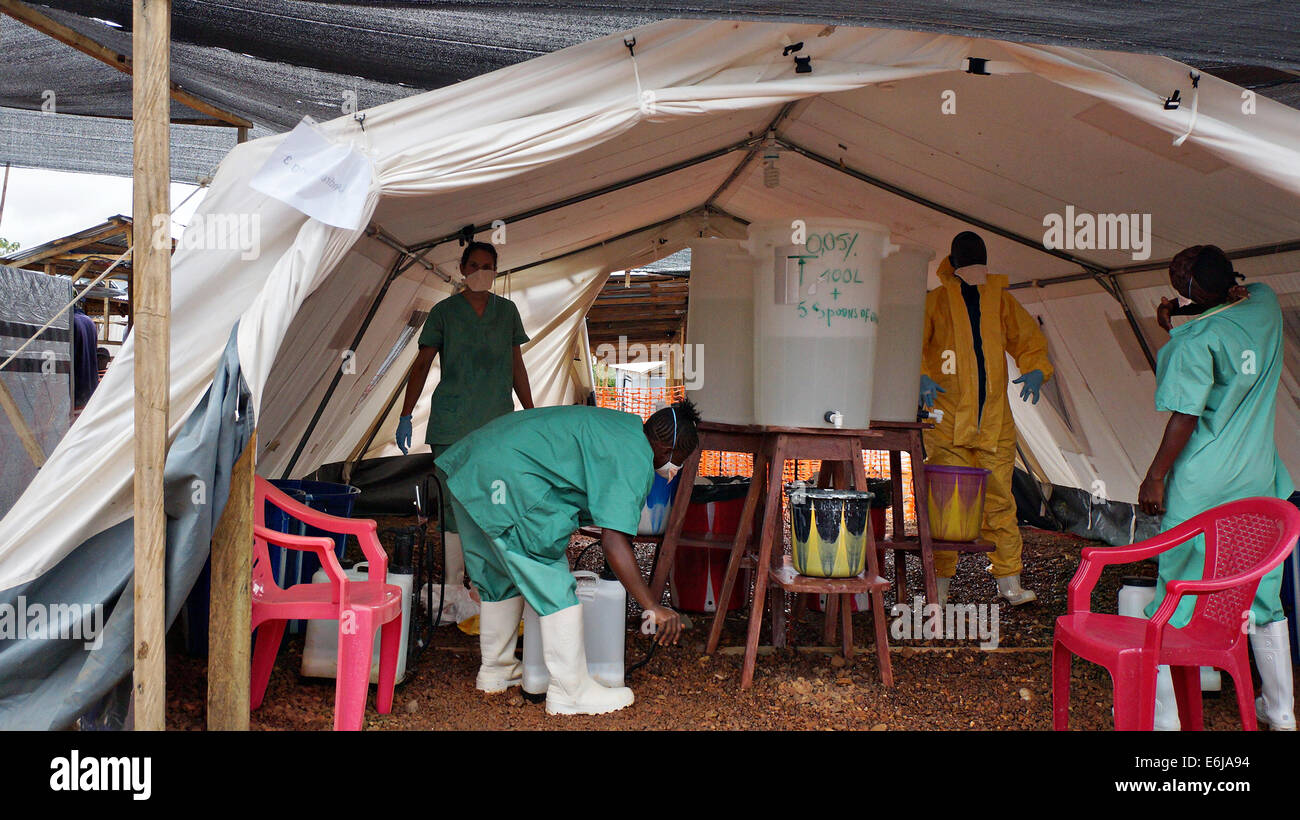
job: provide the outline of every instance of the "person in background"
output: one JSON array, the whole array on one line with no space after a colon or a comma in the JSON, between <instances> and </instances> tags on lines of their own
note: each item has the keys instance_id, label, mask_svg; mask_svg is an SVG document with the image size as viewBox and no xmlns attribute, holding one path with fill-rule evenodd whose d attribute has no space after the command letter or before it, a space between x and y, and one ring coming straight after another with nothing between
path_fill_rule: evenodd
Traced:
<instances>
[{"instance_id":1,"label":"person in background","mask_svg":"<svg viewBox=\"0 0 1300 820\"><path fill-rule=\"evenodd\" d=\"M74 419L86 405L98 384L99 378L96 353L96 343L98 339L98 331L95 322L84 311L83 304L79 303L74 307L73 318L73 373L74 399L73 403Z\"/></svg>"},{"instance_id":2,"label":"person in background","mask_svg":"<svg viewBox=\"0 0 1300 820\"><path fill-rule=\"evenodd\" d=\"M1170 262L1169 275L1174 290L1192 303L1179 309L1173 300L1163 299L1157 312L1160 323L1171 335L1158 354L1155 409L1171 413L1160 446L1139 489L1139 506L1147 514L1160 515L1164 532L1209 509L1243 498L1265 496L1286 499L1295 489L1274 441L1276 395L1283 368L1283 320L1276 293L1262 282L1243 286L1228 257L1217 246L1203 245L1184 249ZM1249 615L1254 625L1249 639L1263 685L1255 706L1259 721L1275 729L1296 730L1288 625L1280 601L1283 566L1262 577ZM1159 555L1156 597L1145 613L1150 618L1162 600L1168 580L1202 578L1205 558L1203 535ZM1157 685L1157 713L1164 728L1179 728L1169 667L1161 666ZM1195 604L1195 596L1184 596L1169 623L1177 628L1187 624ZM1192 315L1197 317L1173 329L1171 315Z\"/></svg>"},{"instance_id":3,"label":"person in background","mask_svg":"<svg viewBox=\"0 0 1300 820\"><path fill-rule=\"evenodd\" d=\"M1036 600L1036 594L1020 585L1022 542L1012 490L1016 445L1016 429L1005 386L1008 378L1005 354L1010 353L1023 375L1012 383L1021 385L1021 399L1037 404L1041 387L1054 373L1047 356L1047 342L1034 318L1007 292L1007 276L988 274L986 247L977 233L960 232L952 241L951 252L938 266L939 287L926 294L920 404L944 411L939 425L923 433L927 465L988 468L982 538L995 544L991 568L999 595L1015 606ZM951 577L956 573L957 552L936 549L934 558L940 604L946 604Z\"/></svg>"},{"instance_id":4,"label":"person in background","mask_svg":"<svg viewBox=\"0 0 1300 820\"><path fill-rule=\"evenodd\" d=\"M96 358L97 372L101 380L112 360L111 352L106 348L101 346L96 349Z\"/></svg>"},{"instance_id":5,"label":"person in background","mask_svg":"<svg viewBox=\"0 0 1300 820\"><path fill-rule=\"evenodd\" d=\"M489 243L473 242L465 247L459 266L466 288L438 302L428 315L418 342L418 351L408 379L395 441L404 454L410 449L412 430L412 411L421 396L433 359L441 353L441 375L431 399L426 438L435 459L461 438L499 416L513 411L512 389L525 410L535 406L520 346L529 340L514 302L490 292L497 268L497 249ZM465 564L458 528L443 482L441 515L447 540L444 544L446 586L453 596L464 589Z\"/></svg>"},{"instance_id":6,"label":"person in background","mask_svg":"<svg viewBox=\"0 0 1300 820\"><path fill-rule=\"evenodd\" d=\"M514 654L525 600L538 613L544 660L550 677L545 706L551 714L601 714L630 706L635 697L628 687L605 687L589 675L586 662L582 610L566 554L571 534L582 524L602 527L602 545L608 566L655 625L659 645L677 642L682 627L679 615L652 598L635 559L631 544L656 473L670 481L698 445L699 415L691 401L682 401L654 413L643 423L637 414L580 405L534 409L498 418L449 448L436 462L445 476L462 535L470 575L482 599L480 638L481 664L475 686L482 691L502 691L521 682L522 669Z\"/></svg>"}]
</instances>

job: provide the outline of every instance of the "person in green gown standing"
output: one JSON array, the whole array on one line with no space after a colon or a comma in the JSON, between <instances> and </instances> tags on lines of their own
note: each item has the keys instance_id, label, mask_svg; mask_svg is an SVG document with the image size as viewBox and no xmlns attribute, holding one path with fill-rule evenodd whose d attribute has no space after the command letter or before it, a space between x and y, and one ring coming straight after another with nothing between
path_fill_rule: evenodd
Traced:
<instances>
[{"instance_id":1,"label":"person in green gown standing","mask_svg":"<svg viewBox=\"0 0 1300 820\"><path fill-rule=\"evenodd\" d=\"M1158 354L1155 409L1172 413L1159 448L1139 489L1139 506L1149 514L1162 514L1161 527L1164 532L1207 510L1240 499L1264 496L1286 499L1296 490L1274 442L1276 395L1283 368L1283 320L1277 296L1266 284L1254 283L1243 286L1223 250L1209 245L1186 248L1170 262L1170 284L1192 304L1179 308L1173 300L1163 299L1157 317L1171 338ZM1282 566L1262 578L1250 613L1252 650L1262 678L1262 693L1255 703L1258 719L1275 729L1295 729L1288 625L1280 603ZM1150 617L1163 599L1166 582L1177 579L1201 579L1204 567L1204 538L1199 536L1160 555L1156 595L1145 614ZM1168 668L1161 667L1157 714L1177 714ZM1182 599L1169 624L1179 628L1188 622L1195 604L1194 595ZM1192 320L1173 328L1171 315L1194 315Z\"/></svg>"}]
</instances>

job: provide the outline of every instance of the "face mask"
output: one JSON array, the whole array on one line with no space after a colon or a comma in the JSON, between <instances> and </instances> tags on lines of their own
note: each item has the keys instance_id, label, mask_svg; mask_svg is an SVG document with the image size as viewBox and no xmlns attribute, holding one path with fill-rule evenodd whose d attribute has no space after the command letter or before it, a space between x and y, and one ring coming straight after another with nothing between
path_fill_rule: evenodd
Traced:
<instances>
[{"instance_id":1,"label":"face mask","mask_svg":"<svg viewBox=\"0 0 1300 820\"><path fill-rule=\"evenodd\" d=\"M958 275L968 284L976 286L982 285L986 283L988 273L986 265L979 264L975 265L971 265L958 269Z\"/></svg>"},{"instance_id":2,"label":"face mask","mask_svg":"<svg viewBox=\"0 0 1300 820\"><path fill-rule=\"evenodd\" d=\"M495 271L488 269L482 269L472 273L465 277L465 281L469 290L477 292L489 291L495 278Z\"/></svg>"},{"instance_id":3,"label":"face mask","mask_svg":"<svg viewBox=\"0 0 1300 820\"><path fill-rule=\"evenodd\" d=\"M670 451L669 461L654 471L667 481L671 482L680 469L680 465L672 464L671 457L671 453L675 450L677 430L675 408L671 408L674 422L674 427L673 442Z\"/></svg>"}]
</instances>

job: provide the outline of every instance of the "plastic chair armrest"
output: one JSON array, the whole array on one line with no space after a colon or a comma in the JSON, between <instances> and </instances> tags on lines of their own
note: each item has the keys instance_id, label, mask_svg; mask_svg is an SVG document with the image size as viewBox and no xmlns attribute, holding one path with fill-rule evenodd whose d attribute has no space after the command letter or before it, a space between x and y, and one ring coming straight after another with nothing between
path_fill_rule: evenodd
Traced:
<instances>
[{"instance_id":1,"label":"plastic chair armrest","mask_svg":"<svg viewBox=\"0 0 1300 820\"><path fill-rule=\"evenodd\" d=\"M1090 611L1090 597L1103 568L1110 565L1135 562L1153 557L1196 536L1204 531L1203 524L1194 520L1127 547L1086 547L1081 552L1081 562L1068 588L1067 613Z\"/></svg>"},{"instance_id":2,"label":"plastic chair armrest","mask_svg":"<svg viewBox=\"0 0 1300 820\"><path fill-rule=\"evenodd\" d=\"M267 529L259 525L254 525L254 533L257 537L275 545L296 550L316 553L335 591L335 597L345 609L349 605L347 592L348 580L334 552L336 545L333 539L321 536L299 536Z\"/></svg>"},{"instance_id":3,"label":"plastic chair armrest","mask_svg":"<svg viewBox=\"0 0 1300 820\"><path fill-rule=\"evenodd\" d=\"M377 532L377 525L373 520L346 518L331 515L307 506L295 500L259 476L256 483L257 501L268 501L281 510L298 520L322 530L342 534L353 535L359 538L366 532Z\"/></svg>"},{"instance_id":4,"label":"plastic chair armrest","mask_svg":"<svg viewBox=\"0 0 1300 820\"><path fill-rule=\"evenodd\" d=\"M374 521L366 520L371 526L367 531L357 534L357 539L369 565L368 570L368 580L372 582L386 583L388 558L377 537L377 527Z\"/></svg>"}]
</instances>

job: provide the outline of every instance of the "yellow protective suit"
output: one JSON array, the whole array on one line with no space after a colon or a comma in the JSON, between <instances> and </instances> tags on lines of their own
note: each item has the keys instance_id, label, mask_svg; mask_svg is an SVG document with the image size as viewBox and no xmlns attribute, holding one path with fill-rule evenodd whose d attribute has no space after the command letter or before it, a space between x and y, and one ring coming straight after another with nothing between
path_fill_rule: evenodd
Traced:
<instances>
[{"instance_id":1,"label":"yellow protective suit","mask_svg":"<svg viewBox=\"0 0 1300 820\"><path fill-rule=\"evenodd\" d=\"M988 274L986 283L977 286L980 294L980 330L986 375L986 394L982 417L979 406L979 378L970 321L959 281L947 257L937 271L941 285L927 294L923 343L922 372L946 391L937 394L935 406L944 412L942 422L924 434L928 465L980 467L991 471L986 492L982 538L995 544L991 570L995 577L1020 574L1022 545L1011 488L1015 457L1016 431L1007 396L1008 377L1005 354L1010 353L1022 373L1041 369L1046 384L1054 372L1047 356L1047 343L1035 319L1007 292L1007 276ZM950 577L956 572L957 552L935 551L935 566L938 577Z\"/></svg>"}]
</instances>

